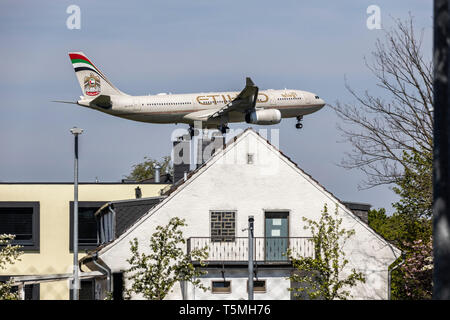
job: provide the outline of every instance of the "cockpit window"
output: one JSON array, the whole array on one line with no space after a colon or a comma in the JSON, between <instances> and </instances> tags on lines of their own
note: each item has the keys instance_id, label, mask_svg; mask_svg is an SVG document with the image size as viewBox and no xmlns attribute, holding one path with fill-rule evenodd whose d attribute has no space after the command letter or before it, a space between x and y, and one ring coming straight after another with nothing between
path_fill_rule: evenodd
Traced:
<instances>
[{"instance_id":1,"label":"cockpit window","mask_svg":"<svg viewBox=\"0 0 450 320\"><path fill-rule=\"evenodd\" d=\"M320 99L319 96L318 97L316 94L315 99Z\"/></svg>"}]
</instances>

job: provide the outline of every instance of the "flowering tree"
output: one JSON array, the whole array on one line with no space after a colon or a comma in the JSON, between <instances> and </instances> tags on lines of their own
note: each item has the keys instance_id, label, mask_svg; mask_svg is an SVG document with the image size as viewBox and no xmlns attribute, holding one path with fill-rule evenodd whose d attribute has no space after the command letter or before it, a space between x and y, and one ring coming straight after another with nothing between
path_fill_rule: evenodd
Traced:
<instances>
[{"instance_id":1,"label":"flowering tree","mask_svg":"<svg viewBox=\"0 0 450 320\"><path fill-rule=\"evenodd\" d=\"M162 300L169 293L176 282L186 281L204 290L208 289L203 286L198 278L206 273L194 267L191 261L200 261L200 266L204 266L203 261L207 258L208 254L206 248L196 250L192 250L186 254L179 245L187 243L179 227L187 226L183 220L176 217L170 220L168 226L157 226L156 231L152 236L150 240L151 254L139 253L139 244L137 238L130 242L132 257L126 261L132 266L126 271L131 275L127 278L132 281L131 289L125 291L130 299L132 293L141 294L147 299L156 300Z\"/></svg>"},{"instance_id":2,"label":"flowering tree","mask_svg":"<svg viewBox=\"0 0 450 320\"><path fill-rule=\"evenodd\" d=\"M406 295L411 299L416 300L431 299L432 295L432 284L433 262L433 253L432 240L430 237L429 241L415 240L410 246L409 254L407 256L404 263L401 267L404 274L404 283Z\"/></svg>"},{"instance_id":3,"label":"flowering tree","mask_svg":"<svg viewBox=\"0 0 450 320\"><path fill-rule=\"evenodd\" d=\"M13 264L17 261L20 261L19 256L23 253L18 250L22 247L18 245L11 245L11 241L16 237L14 235L4 234L0 234L0 270L4 270L9 265ZM11 281L8 281L4 283L0 283L0 300L16 300L19 298L17 293L11 292Z\"/></svg>"},{"instance_id":4,"label":"flowering tree","mask_svg":"<svg viewBox=\"0 0 450 320\"><path fill-rule=\"evenodd\" d=\"M296 271L288 278L292 281L300 284L300 287L288 289L294 292L294 296L300 296L301 293L306 293L310 299L321 299L330 300L339 299L344 300L350 297L350 293L346 288L354 286L359 282L365 282L365 278L363 274L353 269L346 277L342 276L342 271L348 262L342 249L343 243L354 234L354 230L346 230L341 227L342 219L337 218L337 205L335 212L335 217L328 213L327 205L325 205L319 222L304 218L302 219L309 224L303 228L307 229L311 229L315 252L314 257L294 257L289 249L287 254L291 260Z\"/></svg>"}]
</instances>

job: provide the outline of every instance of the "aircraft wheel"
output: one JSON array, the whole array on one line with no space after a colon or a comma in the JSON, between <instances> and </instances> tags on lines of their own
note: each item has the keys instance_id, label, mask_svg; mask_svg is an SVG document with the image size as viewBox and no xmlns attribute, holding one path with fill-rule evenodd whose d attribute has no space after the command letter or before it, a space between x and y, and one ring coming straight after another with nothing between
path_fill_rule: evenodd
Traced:
<instances>
[{"instance_id":1,"label":"aircraft wheel","mask_svg":"<svg viewBox=\"0 0 450 320\"><path fill-rule=\"evenodd\" d=\"M195 135L196 135L197 131L196 133L197 129L196 131L193 127L189 127L188 132L189 130L189 134L191 138Z\"/></svg>"},{"instance_id":2,"label":"aircraft wheel","mask_svg":"<svg viewBox=\"0 0 450 320\"><path fill-rule=\"evenodd\" d=\"M229 131L229 127L226 125L220 125L222 126L218 126L220 127L218 128L223 135L227 133Z\"/></svg>"}]
</instances>

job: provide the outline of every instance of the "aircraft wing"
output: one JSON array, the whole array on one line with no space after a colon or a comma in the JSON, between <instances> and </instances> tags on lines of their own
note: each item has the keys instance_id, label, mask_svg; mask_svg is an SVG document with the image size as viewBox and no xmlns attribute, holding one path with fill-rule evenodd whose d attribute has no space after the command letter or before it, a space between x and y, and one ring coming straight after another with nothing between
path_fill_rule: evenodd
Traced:
<instances>
[{"instance_id":1,"label":"aircraft wing","mask_svg":"<svg viewBox=\"0 0 450 320\"><path fill-rule=\"evenodd\" d=\"M239 94L236 98L217 111L207 118L209 119L218 118L232 111L236 111L244 113L249 110L254 109L257 99L259 89L253 82L250 77L246 77L246 86Z\"/></svg>"},{"instance_id":2,"label":"aircraft wing","mask_svg":"<svg viewBox=\"0 0 450 320\"><path fill-rule=\"evenodd\" d=\"M210 109L193 112L185 115L184 118L189 120L200 121L205 121L209 119L212 115L213 114L221 110L221 108L217 108L210 110Z\"/></svg>"}]
</instances>

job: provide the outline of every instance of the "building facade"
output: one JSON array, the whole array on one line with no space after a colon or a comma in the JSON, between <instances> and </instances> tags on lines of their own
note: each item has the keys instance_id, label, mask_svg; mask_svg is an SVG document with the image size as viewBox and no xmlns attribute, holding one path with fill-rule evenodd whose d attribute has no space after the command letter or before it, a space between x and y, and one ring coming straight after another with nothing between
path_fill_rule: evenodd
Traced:
<instances>
[{"instance_id":1,"label":"building facade","mask_svg":"<svg viewBox=\"0 0 450 320\"><path fill-rule=\"evenodd\" d=\"M356 232L342 247L350 264L342 271L343 276L354 268L365 276L366 281L350 289L354 299L388 299L388 268L402 253L376 233L357 215L348 207L356 204L347 205L339 200L276 148L254 131L248 129L216 153L204 164L188 175L186 179L174 185L147 211L136 217L134 221L120 231L114 223L105 225L113 236L105 241L93 254L102 267L112 273L124 272L129 266L126 260L130 258L130 240L138 238L141 250L146 253L146 244L158 225L166 225L172 217L184 218L188 226L183 231L187 240L186 251L207 246L209 255L205 269L208 273L200 280L210 289L205 292L188 284L178 283L166 299L247 299L248 221L249 216L254 216L255 299L293 299L289 289L298 284L291 283L288 278L293 271L291 263L284 254L289 247L297 256L310 256L314 254L310 230L306 229L303 217L318 221L325 204L331 213L337 208L339 218L343 218L342 227ZM92 271L102 271L91 264L92 256L82 259L82 265ZM364 205L355 208L363 212ZM131 284L125 279L125 287ZM97 214L102 215L102 209Z\"/></svg>"}]
</instances>

